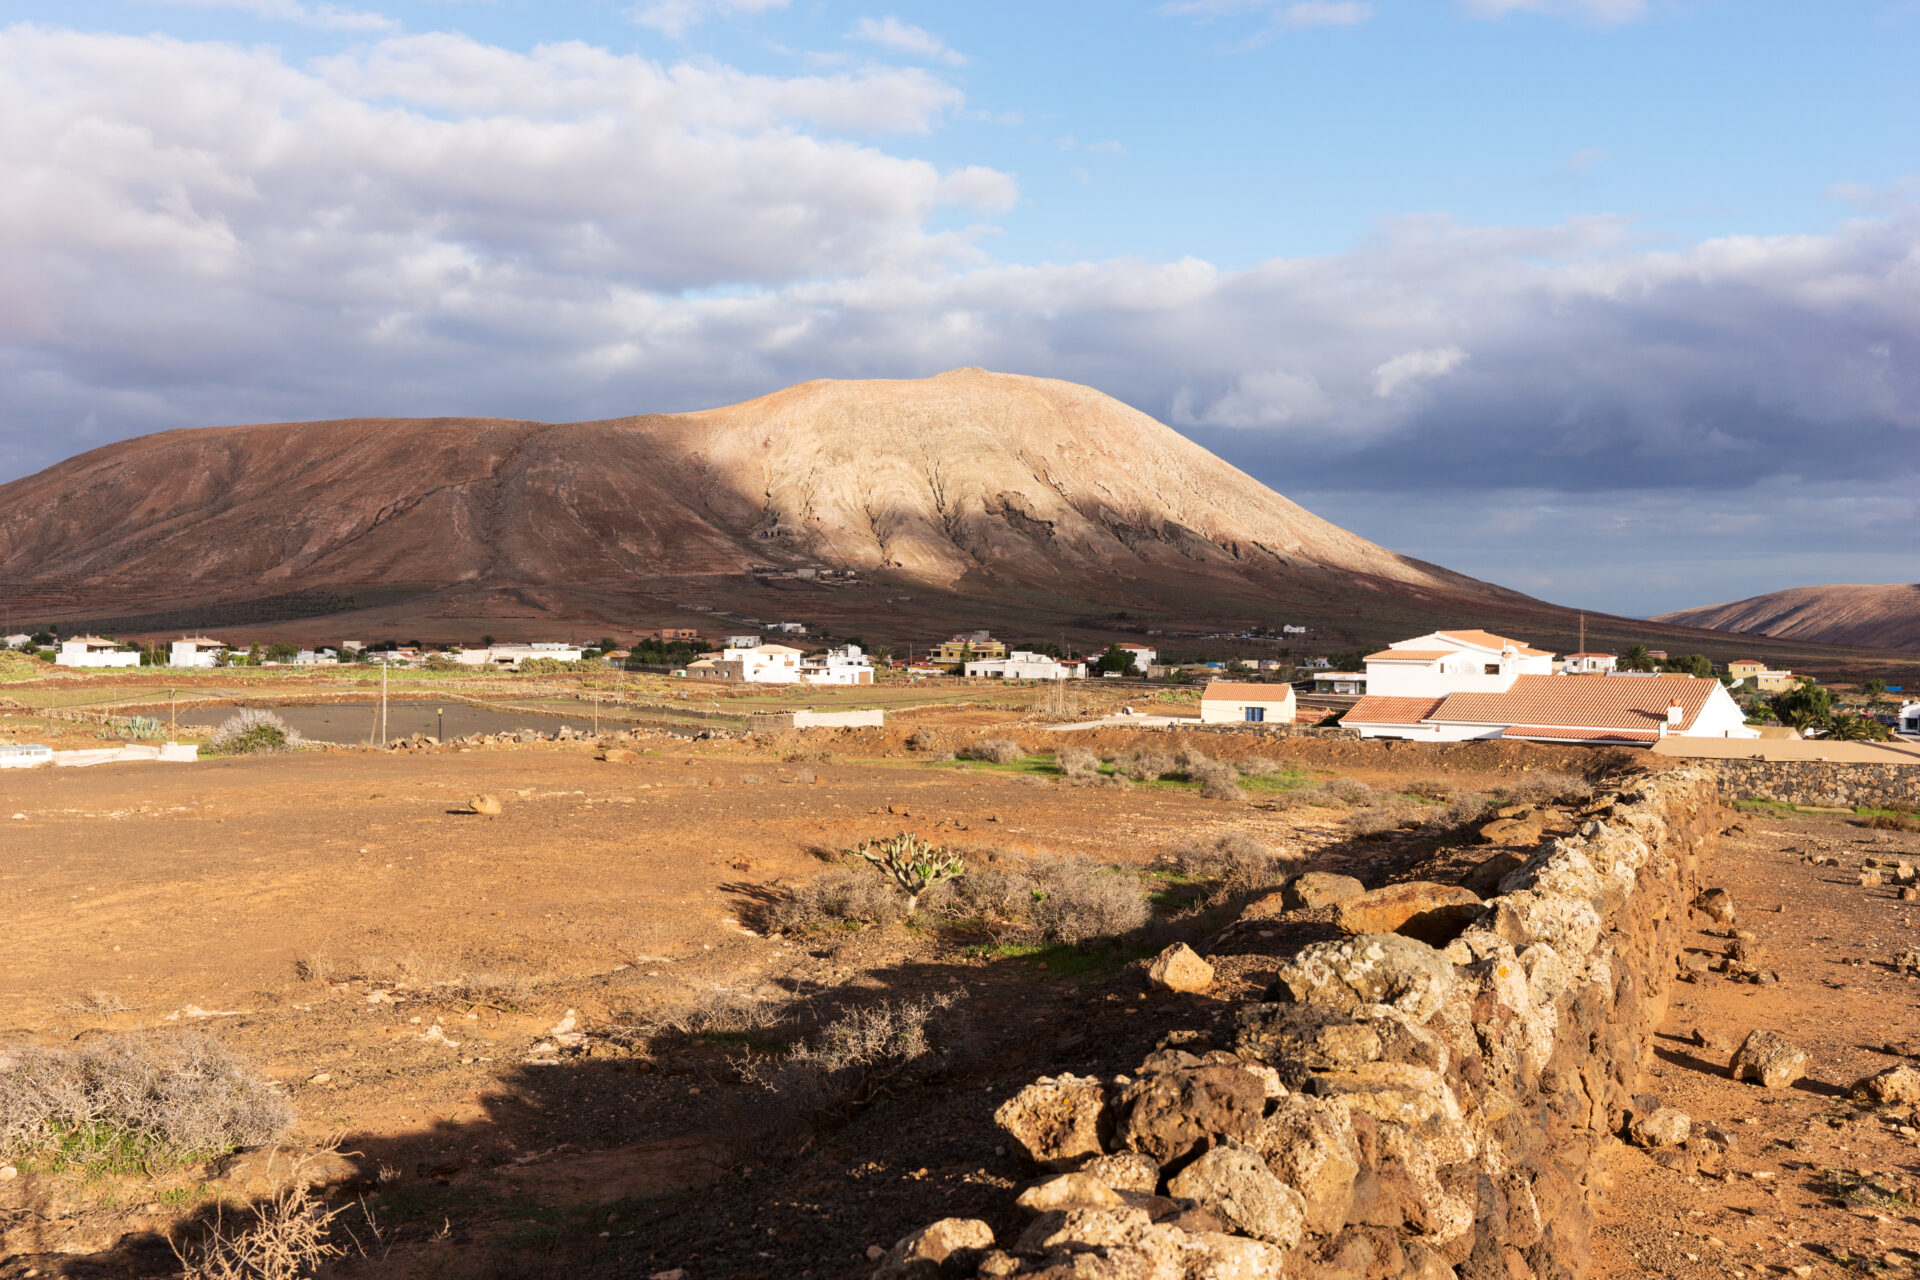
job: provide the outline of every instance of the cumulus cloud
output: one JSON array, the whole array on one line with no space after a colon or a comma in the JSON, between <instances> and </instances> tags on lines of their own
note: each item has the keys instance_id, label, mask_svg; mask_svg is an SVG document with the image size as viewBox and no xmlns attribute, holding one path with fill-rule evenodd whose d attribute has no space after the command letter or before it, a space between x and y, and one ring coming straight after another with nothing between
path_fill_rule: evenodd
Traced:
<instances>
[{"instance_id":1,"label":"cumulus cloud","mask_svg":"<svg viewBox=\"0 0 1920 1280\"><path fill-rule=\"evenodd\" d=\"M1647 0L1458 0L1462 8L1472 16L1483 18L1499 18L1515 12L1529 12L1574 17L1601 24L1615 24L1636 21L1646 17L1651 9Z\"/></svg>"},{"instance_id":2,"label":"cumulus cloud","mask_svg":"<svg viewBox=\"0 0 1920 1280\"><path fill-rule=\"evenodd\" d=\"M912 376L970 363L1085 381L1165 419L1249 471L1389 544L1446 559L1402 522L1431 505L1505 511L1506 528L1535 511L1740 513L1746 493L1882 495L1906 513L1920 456L1920 204L1897 195L1824 235L1724 238L1654 251L1620 218L1545 227L1473 227L1427 217L1390 223L1347 251L1226 271L1198 259L1005 264L985 254L979 219L1018 201L1013 176L973 165L945 169L887 149L887 129L928 130L965 106L959 91L920 70L878 67L834 76L759 77L712 64L666 65L573 43L512 52L451 35L393 37L297 67L272 50L14 26L0 39L0 386L6 389L0 477L19 475L108 440L164 427L377 413L476 413L567 420L719 404L819 376Z\"/></svg>"},{"instance_id":3,"label":"cumulus cloud","mask_svg":"<svg viewBox=\"0 0 1920 1280\"><path fill-rule=\"evenodd\" d=\"M941 62L954 67L964 66L969 59L949 46L941 37L893 16L881 18L862 17L847 34L847 38L873 44L895 53Z\"/></svg>"},{"instance_id":4,"label":"cumulus cloud","mask_svg":"<svg viewBox=\"0 0 1920 1280\"><path fill-rule=\"evenodd\" d=\"M1177 0L1162 7L1161 12L1169 15L1214 18L1237 14L1259 13L1267 16L1273 28L1302 29L1360 25L1374 17L1373 5L1359 0Z\"/></svg>"},{"instance_id":5,"label":"cumulus cloud","mask_svg":"<svg viewBox=\"0 0 1920 1280\"><path fill-rule=\"evenodd\" d=\"M401 25L397 20L382 14L326 2L309 3L304 0L149 0L149 3L162 3L177 7L237 11L265 20L286 22L328 30L383 32L399 30Z\"/></svg>"},{"instance_id":6,"label":"cumulus cloud","mask_svg":"<svg viewBox=\"0 0 1920 1280\"><path fill-rule=\"evenodd\" d=\"M789 0L648 0L630 10L630 16L636 23L656 30L674 39L684 36L687 31L712 17L749 16L787 7Z\"/></svg>"}]
</instances>

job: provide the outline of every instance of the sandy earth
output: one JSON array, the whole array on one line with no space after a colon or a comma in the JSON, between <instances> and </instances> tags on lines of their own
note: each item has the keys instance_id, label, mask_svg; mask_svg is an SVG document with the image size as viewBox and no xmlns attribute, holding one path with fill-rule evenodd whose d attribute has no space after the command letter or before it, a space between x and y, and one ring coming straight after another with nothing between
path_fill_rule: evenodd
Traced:
<instances>
[{"instance_id":1,"label":"sandy earth","mask_svg":"<svg viewBox=\"0 0 1920 1280\"><path fill-rule=\"evenodd\" d=\"M772 939L753 931L767 899L824 866L817 853L904 829L975 850L1058 851L1144 867L1180 843L1239 829L1338 867L1383 854L1345 839L1334 810L1206 800L1182 788L1088 789L925 758L892 735L790 735L777 743L644 741L634 762L605 763L587 743L408 752L344 752L0 776L0 1040L60 1043L115 1030L201 1028L253 1061L292 1091L304 1145L335 1139L354 1159L378 1231L347 1275L645 1275L683 1265L690 1280L743 1275L864 1275L864 1250L942 1213L1002 1213L1008 1188L1028 1174L996 1144L992 1106L1039 1071L1124 1069L1162 1033L1222 1016L1214 999L1147 1000L1117 957L1088 965L895 927ZM1883 965L1914 941L1915 906L1856 884L1859 858L1920 850L1915 836L1864 831L1840 821L1743 816L1712 863L1783 977L1778 987L1739 986L1711 973L1681 987L1644 1089L1737 1135L1724 1169L1672 1172L1624 1145L1605 1156L1617 1188L1596 1242L1596 1274L1761 1275L1920 1245L1911 1202L1879 1200L1871 1218L1841 1207L1817 1182L1828 1164L1912 1179L1914 1138L1840 1103L1838 1089L1893 1060L1870 1046L1914 1032L1915 986ZM848 1122L782 1148L729 1063L849 998L964 992L983 1045L977 1065L905 1107L882 1102ZM0 1277L168 1274L162 1234L244 1186L211 1181L199 1168L92 1182L31 1172L0 1186ZM1528 767L1564 767L1570 754L1515 747L1445 756L1375 745L1212 738L1215 753L1267 752L1324 778L1338 772L1381 785L1437 775L1485 791ZM1724 1079L1725 1054L1689 1043L1695 1026L1736 1039L1754 1025L1780 1030L1812 1053L1811 1079L1778 1095ZM1173 742L1106 729L1075 738L1107 751ZM1846 869L1803 866L1799 852L1825 841ZM482 791L505 801L498 819L461 812Z\"/></svg>"}]
</instances>

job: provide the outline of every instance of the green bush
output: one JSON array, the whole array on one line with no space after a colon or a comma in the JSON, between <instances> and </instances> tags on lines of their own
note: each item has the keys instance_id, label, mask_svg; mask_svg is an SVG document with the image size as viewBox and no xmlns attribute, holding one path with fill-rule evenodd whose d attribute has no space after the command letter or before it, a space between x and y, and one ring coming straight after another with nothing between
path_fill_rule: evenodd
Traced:
<instances>
[{"instance_id":1,"label":"green bush","mask_svg":"<svg viewBox=\"0 0 1920 1280\"><path fill-rule=\"evenodd\" d=\"M209 749L218 754L237 755L288 751L300 745L304 739L273 712L247 707L222 723L209 740Z\"/></svg>"}]
</instances>

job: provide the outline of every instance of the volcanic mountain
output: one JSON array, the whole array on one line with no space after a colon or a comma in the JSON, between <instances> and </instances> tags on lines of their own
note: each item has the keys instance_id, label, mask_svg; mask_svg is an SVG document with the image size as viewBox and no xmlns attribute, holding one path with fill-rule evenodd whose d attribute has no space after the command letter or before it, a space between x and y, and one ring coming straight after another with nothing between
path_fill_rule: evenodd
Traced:
<instances>
[{"instance_id":1,"label":"volcanic mountain","mask_svg":"<svg viewBox=\"0 0 1920 1280\"><path fill-rule=\"evenodd\" d=\"M1709 629L1825 643L1900 649L1920 649L1920 584L1839 584L1792 588L1729 603L1659 614L1655 621Z\"/></svg>"},{"instance_id":2,"label":"volcanic mountain","mask_svg":"<svg viewBox=\"0 0 1920 1280\"><path fill-rule=\"evenodd\" d=\"M57 621L133 634L229 624L305 639L404 636L436 641L580 628L619 633L661 624L717 629L751 617L805 620L892 638L972 625L1020 635L1292 625L1315 627L1317 648L1370 644L1444 625L1508 625L1537 642L1574 634L1568 611L1386 550L1313 515L1151 418L1099 392L1066 382L964 369L917 381L813 381L723 409L567 424L472 418L370 419L175 430L106 446L0 488L0 602L17 625Z\"/></svg>"}]
</instances>

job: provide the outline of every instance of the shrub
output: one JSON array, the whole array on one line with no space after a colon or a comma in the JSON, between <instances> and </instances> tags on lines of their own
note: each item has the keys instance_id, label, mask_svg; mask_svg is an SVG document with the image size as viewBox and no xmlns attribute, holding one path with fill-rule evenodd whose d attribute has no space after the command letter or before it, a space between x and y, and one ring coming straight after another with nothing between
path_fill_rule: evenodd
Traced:
<instances>
[{"instance_id":1,"label":"shrub","mask_svg":"<svg viewBox=\"0 0 1920 1280\"><path fill-rule=\"evenodd\" d=\"M1176 771L1189 774L1210 762L1209 757L1195 747L1183 746L1174 751L1173 760Z\"/></svg>"},{"instance_id":2,"label":"shrub","mask_svg":"<svg viewBox=\"0 0 1920 1280\"><path fill-rule=\"evenodd\" d=\"M1280 851L1243 833L1233 832L1219 837L1212 842L1183 846L1172 853L1172 862L1181 873L1195 879L1210 882L1209 902L1254 892L1272 886L1280 878L1280 868L1284 863L1297 860L1304 855Z\"/></svg>"},{"instance_id":3,"label":"shrub","mask_svg":"<svg viewBox=\"0 0 1920 1280\"><path fill-rule=\"evenodd\" d=\"M1370 836L1388 834L1420 821L1420 813L1402 797L1388 793L1376 793L1373 802L1353 810L1345 821L1346 828L1355 836Z\"/></svg>"},{"instance_id":4,"label":"shrub","mask_svg":"<svg viewBox=\"0 0 1920 1280\"><path fill-rule=\"evenodd\" d=\"M1264 757L1251 757L1237 765L1238 770L1243 776L1259 778L1269 777L1281 770L1281 766L1274 760Z\"/></svg>"},{"instance_id":5,"label":"shrub","mask_svg":"<svg viewBox=\"0 0 1920 1280\"><path fill-rule=\"evenodd\" d=\"M209 740L210 749L216 752L234 755L267 752L283 752L298 746L302 741L301 735L272 712L255 708L244 708L221 724Z\"/></svg>"},{"instance_id":6,"label":"shrub","mask_svg":"<svg viewBox=\"0 0 1920 1280\"><path fill-rule=\"evenodd\" d=\"M1092 751L1079 747L1069 747L1056 752L1057 762L1063 774L1069 778L1079 780L1096 780L1102 777L1100 758Z\"/></svg>"},{"instance_id":7,"label":"shrub","mask_svg":"<svg viewBox=\"0 0 1920 1280\"><path fill-rule=\"evenodd\" d=\"M1573 803L1592 798L1594 791L1594 785L1582 776L1559 771L1541 770L1527 773L1511 786L1503 789L1503 793L1511 802L1533 804Z\"/></svg>"},{"instance_id":8,"label":"shrub","mask_svg":"<svg viewBox=\"0 0 1920 1280\"><path fill-rule=\"evenodd\" d=\"M183 1269L182 1280L306 1280L328 1261L346 1255L349 1250L331 1240L333 1223L348 1206L330 1208L316 1201L303 1180L246 1212L237 1228L228 1227L223 1206L217 1206L206 1235L196 1244L185 1248L168 1241Z\"/></svg>"},{"instance_id":9,"label":"shrub","mask_svg":"<svg viewBox=\"0 0 1920 1280\"><path fill-rule=\"evenodd\" d=\"M1002 764L1012 763L1021 758L1023 753L1019 743L1007 738L995 738L982 740L962 746L955 753L958 758Z\"/></svg>"},{"instance_id":10,"label":"shrub","mask_svg":"<svg viewBox=\"0 0 1920 1280\"><path fill-rule=\"evenodd\" d=\"M905 892L905 912L910 916L914 913L919 896L934 885L957 876L965 869L964 862L956 851L947 846L936 846L908 832L885 840L870 840L846 852L869 863L896 884Z\"/></svg>"},{"instance_id":11,"label":"shrub","mask_svg":"<svg viewBox=\"0 0 1920 1280\"><path fill-rule=\"evenodd\" d=\"M67 1159L82 1163L99 1158L134 1157L146 1162L171 1164L277 1140L292 1126L293 1110L282 1092L207 1036L187 1034L169 1037L125 1036L93 1041L78 1049L26 1047L0 1068L0 1154L23 1154L54 1147Z\"/></svg>"},{"instance_id":12,"label":"shrub","mask_svg":"<svg viewBox=\"0 0 1920 1280\"><path fill-rule=\"evenodd\" d=\"M971 1038L955 994L945 993L919 999L892 1001L846 1010L816 1036L801 1042L781 1057L748 1057L733 1064L743 1079L777 1096L782 1103L798 1112L819 1115L848 1111L868 1102L893 1085L933 1077L971 1053Z\"/></svg>"},{"instance_id":13,"label":"shrub","mask_svg":"<svg viewBox=\"0 0 1920 1280\"><path fill-rule=\"evenodd\" d=\"M905 913L905 898L894 885L860 868L841 866L815 877L794 888L785 899L773 903L766 912L766 925L771 931L799 932L848 921L887 923L901 918Z\"/></svg>"},{"instance_id":14,"label":"shrub","mask_svg":"<svg viewBox=\"0 0 1920 1280\"><path fill-rule=\"evenodd\" d=\"M1199 784L1200 793L1204 798L1222 800L1244 800L1244 793L1239 785L1239 774L1232 765L1219 761L1207 761L1203 759L1201 763L1187 769L1188 778Z\"/></svg>"},{"instance_id":15,"label":"shrub","mask_svg":"<svg viewBox=\"0 0 1920 1280\"><path fill-rule=\"evenodd\" d=\"M1343 777L1336 777L1323 784L1319 789L1324 795L1342 803L1350 805L1361 805L1369 802L1374 794L1372 788L1360 780Z\"/></svg>"},{"instance_id":16,"label":"shrub","mask_svg":"<svg viewBox=\"0 0 1920 1280\"><path fill-rule=\"evenodd\" d=\"M1155 751L1142 751L1116 759L1117 772L1134 781L1153 781L1176 771L1175 761L1170 755Z\"/></svg>"},{"instance_id":17,"label":"shrub","mask_svg":"<svg viewBox=\"0 0 1920 1280\"><path fill-rule=\"evenodd\" d=\"M1027 873L1037 888L1030 918L1043 940L1077 946L1093 941L1114 939L1143 927L1151 915L1143 883L1135 876L1079 858L1041 856L1029 861Z\"/></svg>"},{"instance_id":18,"label":"shrub","mask_svg":"<svg viewBox=\"0 0 1920 1280\"><path fill-rule=\"evenodd\" d=\"M1443 779L1429 778L1416 781L1404 788L1406 793L1435 801L1446 801L1454 796L1456 789L1453 783Z\"/></svg>"},{"instance_id":19,"label":"shrub","mask_svg":"<svg viewBox=\"0 0 1920 1280\"><path fill-rule=\"evenodd\" d=\"M930 751L938 745L938 736L931 730L925 727L914 730L907 738L905 744L908 749L918 751Z\"/></svg>"},{"instance_id":20,"label":"shrub","mask_svg":"<svg viewBox=\"0 0 1920 1280\"><path fill-rule=\"evenodd\" d=\"M1436 829L1454 829L1467 826L1485 819L1491 811L1491 803L1483 796L1468 793L1464 793L1454 797L1445 807L1428 817L1428 827Z\"/></svg>"}]
</instances>

